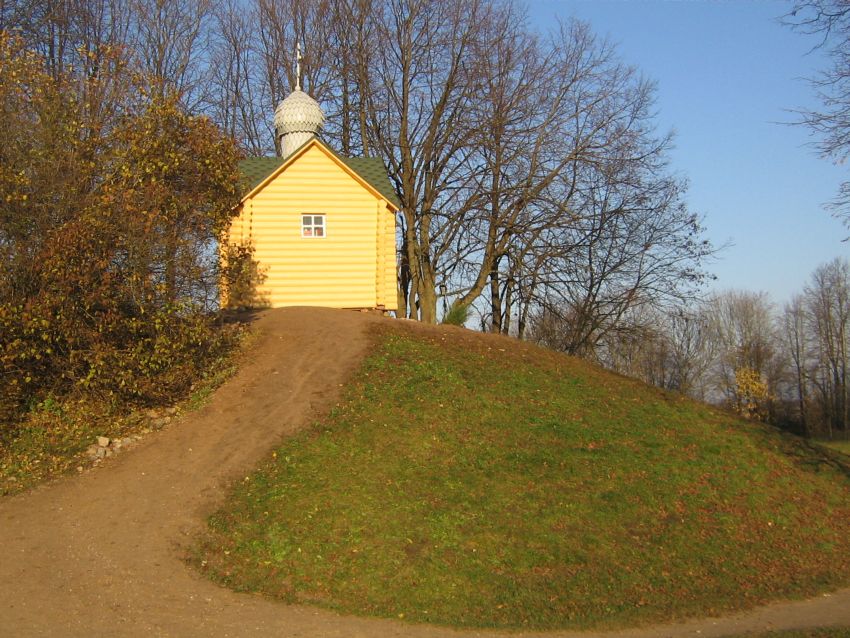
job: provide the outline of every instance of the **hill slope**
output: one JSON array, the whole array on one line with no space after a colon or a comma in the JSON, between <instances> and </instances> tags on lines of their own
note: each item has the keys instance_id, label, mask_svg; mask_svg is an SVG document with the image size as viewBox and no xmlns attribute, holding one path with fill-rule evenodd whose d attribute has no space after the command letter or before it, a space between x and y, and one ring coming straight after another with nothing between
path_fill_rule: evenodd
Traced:
<instances>
[{"instance_id":1,"label":"hill slope","mask_svg":"<svg viewBox=\"0 0 850 638\"><path fill-rule=\"evenodd\" d=\"M197 564L232 587L353 612L464 626L567 628L620 626L750 607L770 599L802 596L847 583L850 572L850 481L838 458L765 428L583 363L504 338L398 323L383 324L373 352L331 417L286 442L260 471L244 480L226 507L211 519L212 530L198 553Z\"/></svg>"},{"instance_id":2,"label":"hill slope","mask_svg":"<svg viewBox=\"0 0 850 638\"><path fill-rule=\"evenodd\" d=\"M393 620L359 618L232 592L208 581L184 563L185 549L209 512L223 502L222 482L238 478L274 450L281 440L323 416L339 398L340 386L366 353L370 326L402 324L357 313L317 309L294 308L263 313L254 324L259 336L236 376L219 389L205 408L186 415L126 453L110 459L98 469L67 477L32 491L0 499L0 636L156 636L185 638L214 636L323 638L369 636L443 638L470 635L454 630ZM832 596L762 607L745 615L616 633L616 638L654 638L698 632L707 638L772 627L783 628L804 627L830 620L850 626L850 588ZM559 632L561 638L587 638L591 635ZM478 631L476 637L497 638L505 634Z\"/></svg>"},{"instance_id":3,"label":"hill slope","mask_svg":"<svg viewBox=\"0 0 850 638\"><path fill-rule=\"evenodd\" d=\"M280 605L233 594L204 580L182 562L183 548L222 496L222 485L240 476L267 455L279 441L321 414L365 353L368 342L364 333L375 317L331 310L295 308L261 314L254 324L259 338L235 377L220 387L206 407L181 419L93 471L67 477L33 491L0 500L0 636L172 636L182 638L217 636L316 636L351 635L363 630L356 622L341 631L336 616L318 616L308 609L281 609Z\"/></svg>"}]
</instances>

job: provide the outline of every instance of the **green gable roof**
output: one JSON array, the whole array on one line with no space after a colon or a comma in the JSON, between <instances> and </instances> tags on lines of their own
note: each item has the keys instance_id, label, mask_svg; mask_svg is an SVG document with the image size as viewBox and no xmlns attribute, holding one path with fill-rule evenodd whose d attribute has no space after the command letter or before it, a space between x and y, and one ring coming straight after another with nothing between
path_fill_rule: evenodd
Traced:
<instances>
[{"instance_id":1,"label":"green gable roof","mask_svg":"<svg viewBox=\"0 0 850 638\"><path fill-rule=\"evenodd\" d=\"M264 179L277 169L283 162L283 158L277 157L259 157L257 158L250 158L240 161L238 166L242 176L243 196L248 193L261 183Z\"/></svg>"},{"instance_id":2,"label":"green gable roof","mask_svg":"<svg viewBox=\"0 0 850 638\"><path fill-rule=\"evenodd\" d=\"M386 168L382 159L374 157L364 157L348 158L337 155L347 166L364 180L372 186L390 202L400 209L401 203L389 178Z\"/></svg>"},{"instance_id":3,"label":"green gable roof","mask_svg":"<svg viewBox=\"0 0 850 638\"><path fill-rule=\"evenodd\" d=\"M390 181L384 163L380 158L366 157L349 158L340 156L323 143L325 147L362 179L378 191L381 195L398 208L400 208L400 202ZM258 158L249 158L239 162L239 169L242 174L243 196L250 192L284 163L284 159L279 157L262 157Z\"/></svg>"}]
</instances>

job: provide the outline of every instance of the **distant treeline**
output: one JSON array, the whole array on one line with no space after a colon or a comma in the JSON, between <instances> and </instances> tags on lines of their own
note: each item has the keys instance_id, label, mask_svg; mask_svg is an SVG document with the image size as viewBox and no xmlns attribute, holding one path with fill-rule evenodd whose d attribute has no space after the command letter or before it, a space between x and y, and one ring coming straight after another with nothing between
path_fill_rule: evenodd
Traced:
<instances>
[{"instance_id":1,"label":"distant treeline","mask_svg":"<svg viewBox=\"0 0 850 638\"><path fill-rule=\"evenodd\" d=\"M817 268L805 288L779 309L764 292L730 291L716 295L702 302L661 312L633 312L593 350L593 356L603 365L662 387L730 407L746 417L760 419L812 437L850 438L850 405L848 401L848 372L850 361L850 264L846 259L836 259ZM528 336L554 348L568 350L569 318L544 313Z\"/></svg>"}]
</instances>

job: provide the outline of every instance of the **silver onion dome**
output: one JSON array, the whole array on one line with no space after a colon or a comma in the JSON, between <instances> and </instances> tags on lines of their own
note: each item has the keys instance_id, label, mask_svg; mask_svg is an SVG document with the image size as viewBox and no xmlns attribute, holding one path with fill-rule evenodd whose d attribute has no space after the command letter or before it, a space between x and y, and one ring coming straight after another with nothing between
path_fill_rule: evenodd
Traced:
<instances>
[{"instance_id":1,"label":"silver onion dome","mask_svg":"<svg viewBox=\"0 0 850 638\"><path fill-rule=\"evenodd\" d=\"M312 137L318 132L324 121L324 115L318 103L300 88L296 88L293 92L278 104L274 114L274 123L276 135L280 141L280 145L282 156L286 157Z\"/></svg>"}]
</instances>

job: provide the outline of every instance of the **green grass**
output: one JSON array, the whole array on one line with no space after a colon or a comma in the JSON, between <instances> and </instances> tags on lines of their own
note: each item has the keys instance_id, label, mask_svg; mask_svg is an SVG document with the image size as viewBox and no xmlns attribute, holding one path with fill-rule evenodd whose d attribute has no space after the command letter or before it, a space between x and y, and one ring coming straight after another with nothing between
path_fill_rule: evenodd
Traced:
<instances>
[{"instance_id":1,"label":"green grass","mask_svg":"<svg viewBox=\"0 0 850 638\"><path fill-rule=\"evenodd\" d=\"M212 517L192 560L210 576L234 588L354 613L458 626L549 629L617 627L744 608L779 597L800 597L847 583L850 566L850 489L847 466L821 449L673 395L669 395L578 361L501 338L488 338L456 329L425 333L400 326L382 335L369 359L348 388L343 402L321 424L287 441L263 467L236 486L226 506Z\"/></svg>"},{"instance_id":2,"label":"green grass","mask_svg":"<svg viewBox=\"0 0 850 638\"><path fill-rule=\"evenodd\" d=\"M124 415L105 404L74 400L58 401L50 399L32 408L21 423L14 436L4 440L0 439L0 496L17 493L80 465L91 465L85 454L86 449L95 442L98 436L123 436L138 431L143 426L144 420L141 414Z\"/></svg>"}]
</instances>

